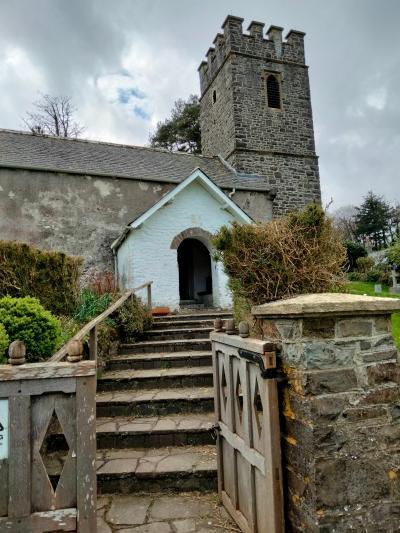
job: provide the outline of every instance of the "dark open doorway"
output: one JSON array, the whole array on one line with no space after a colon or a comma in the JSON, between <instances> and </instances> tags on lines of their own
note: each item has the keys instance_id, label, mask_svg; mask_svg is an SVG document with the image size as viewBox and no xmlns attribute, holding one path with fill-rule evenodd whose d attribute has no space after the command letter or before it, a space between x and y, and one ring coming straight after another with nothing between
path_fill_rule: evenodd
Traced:
<instances>
[{"instance_id":1,"label":"dark open doorway","mask_svg":"<svg viewBox=\"0 0 400 533\"><path fill-rule=\"evenodd\" d=\"M196 239L189 238L182 241L178 248L179 283L180 299L181 301L212 304L212 285L211 262L210 254L207 248L203 243Z\"/></svg>"}]
</instances>

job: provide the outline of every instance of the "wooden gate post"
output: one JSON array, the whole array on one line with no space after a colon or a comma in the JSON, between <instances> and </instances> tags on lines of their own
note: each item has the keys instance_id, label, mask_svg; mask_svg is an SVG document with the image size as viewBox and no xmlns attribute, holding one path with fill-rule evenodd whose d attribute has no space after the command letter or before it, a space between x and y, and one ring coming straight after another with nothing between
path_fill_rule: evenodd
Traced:
<instances>
[{"instance_id":1,"label":"wooden gate post","mask_svg":"<svg viewBox=\"0 0 400 533\"><path fill-rule=\"evenodd\" d=\"M96 472L95 468L96 448L95 407L96 361L80 361L80 354L71 357L75 362L41 363L10 365L0 365L0 531L16 533L38 533L50 531L76 531L80 533L91 533L96 531ZM45 438L52 430L51 424L54 415L57 419L69 449L64 452L63 468L56 472L47 469L46 460Z\"/></svg>"},{"instance_id":2,"label":"wooden gate post","mask_svg":"<svg viewBox=\"0 0 400 533\"><path fill-rule=\"evenodd\" d=\"M282 448L285 479L286 524L289 530L316 533L331 531L397 531L399 526L400 462L399 417L400 393L400 371L399 356L391 334L390 313L400 310L400 300L343 294L316 294L270 303L253 308L252 312L257 320L257 329L265 340L281 345L280 358L287 380L282 383L281 413L282 417Z\"/></svg>"}]
</instances>

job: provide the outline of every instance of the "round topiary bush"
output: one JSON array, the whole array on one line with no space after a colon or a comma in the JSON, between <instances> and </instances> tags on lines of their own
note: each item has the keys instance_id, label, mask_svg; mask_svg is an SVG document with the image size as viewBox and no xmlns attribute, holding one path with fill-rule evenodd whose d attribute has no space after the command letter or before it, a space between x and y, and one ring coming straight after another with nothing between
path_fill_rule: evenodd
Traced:
<instances>
[{"instance_id":1,"label":"round topiary bush","mask_svg":"<svg viewBox=\"0 0 400 533\"><path fill-rule=\"evenodd\" d=\"M60 334L60 326L58 320L49 311L45 310L36 298L27 297L23 298L8 297L0 298L0 321L4 326L10 341L18 340L23 341L26 346L27 352L27 361L32 362L48 358L52 355L57 344Z\"/></svg>"},{"instance_id":2,"label":"round topiary bush","mask_svg":"<svg viewBox=\"0 0 400 533\"><path fill-rule=\"evenodd\" d=\"M0 364L2 364L6 362L6 356L5 358L6 351L10 343L10 340L5 328L3 324L1 322L0 324Z\"/></svg>"}]
</instances>

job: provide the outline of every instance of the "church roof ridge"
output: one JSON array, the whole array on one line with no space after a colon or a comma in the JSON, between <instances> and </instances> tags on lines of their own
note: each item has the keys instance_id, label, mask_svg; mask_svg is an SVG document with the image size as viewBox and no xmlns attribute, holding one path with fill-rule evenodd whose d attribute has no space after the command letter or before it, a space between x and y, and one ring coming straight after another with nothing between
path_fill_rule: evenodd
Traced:
<instances>
[{"instance_id":1,"label":"church roof ridge","mask_svg":"<svg viewBox=\"0 0 400 533\"><path fill-rule=\"evenodd\" d=\"M96 140L88 138L79 138L56 136L57 135L42 134L19 130L15 130L7 128L0 128L0 134L4 132L7 133L19 135L24 135L34 137L38 137L47 138L59 141L66 141L79 142L125 148L140 149L171 154L178 155L194 156L209 159L215 159L219 156L206 156L202 154L188 152L178 151L173 152L167 149L163 148L122 143L107 141Z\"/></svg>"},{"instance_id":2,"label":"church roof ridge","mask_svg":"<svg viewBox=\"0 0 400 533\"><path fill-rule=\"evenodd\" d=\"M263 177L254 175L245 177L227 168L216 155L212 157L196 154L173 152L163 149L80 139L63 138L13 130L0 129L0 168L16 168L34 171L55 172L79 175L91 175L101 177L111 177L135 180L178 184L188 177L196 167L200 167L218 187L258 191L269 191L268 185Z\"/></svg>"}]
</instances>

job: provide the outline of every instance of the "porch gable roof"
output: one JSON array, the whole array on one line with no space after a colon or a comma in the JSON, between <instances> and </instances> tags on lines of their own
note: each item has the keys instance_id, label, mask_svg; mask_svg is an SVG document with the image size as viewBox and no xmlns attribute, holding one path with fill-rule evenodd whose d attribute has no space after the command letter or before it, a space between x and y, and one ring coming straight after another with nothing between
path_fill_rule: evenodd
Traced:
<instances>
[{"instance_id":1,"label":"porch gable roof","mask_svg":"<svg viewBox=\"0 0 400 533\"><path fill-rule=\"evenodd\" d=\"M135 219L127 226L122 234L112 243L111 248L116 251L125 238L128 233L134 229L138 228L163 207L169 203L193 182L198 182L208 191L211 196L221 204L221 207L233 215L241 222L248 225L254 221L206 175L200 168L196 168L189 176L173 189L170 191L144 213Z\"/></svg>"}]
</instances>

